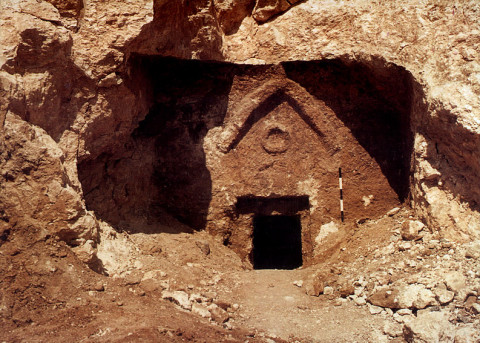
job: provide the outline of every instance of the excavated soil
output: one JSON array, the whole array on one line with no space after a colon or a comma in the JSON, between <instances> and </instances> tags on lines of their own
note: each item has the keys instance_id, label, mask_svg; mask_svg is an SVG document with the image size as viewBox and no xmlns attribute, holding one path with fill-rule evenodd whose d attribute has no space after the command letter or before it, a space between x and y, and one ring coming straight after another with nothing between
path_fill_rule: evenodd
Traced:
<instances>
[{"instance_id":1,"label":"excavated soil","mask_svg":"<svg viewBox=\"0 0 480 343\"><path fill-rule=\"evenodd\" d=\"M403 342L402 324L396 309L384 308L359 300L380 284L390 285L409 277L408 283L425 282L431 261L437 264L437 268L456 269L466 273L479 267L477 260L465 259L463 248L450 242L439 242L430 232L424 232L420 240L407 248L400 234L401 223L410 217L409 209L402 209L396 214L356 224L352 237L328 253L317 257L317 265L293 270L253 270L245 266L236 254L205 232L185 233L183 224L172 219L170 223L171 233L118 233L103 225L98 253L103 262L103 270L108 276L93 272L80 262L63 242L58 242L40 232L16 232L4 239L0 250L3 268L0 281L2 288L2 330L0 337L5 342L67 341L118 342L156 341L229 342ZM464 297L479 286L474 276L467 284L468 292L436 309L455 315L449 319L474 331L479 328L479 319L465 308ZM326 289L318 297L307 295L308 284L314 275L322 275ZM189 302L177 302L168 292L189 295ZM201 311L210 307L211 316ZM416 262L410 265L409 259L413 256ZM407 266L400 266L401 261L407 261Z\"/></svg>"},{"instance_id":2,"label":"excavated soil","mask_svg":"<svg viewBox=\"0 0 480 343\"><path fill-rule=\"evenodd\" d=\"M95 273L81 262L63 242L58 242L30 231L24 232L16 231L0 248L2 272L0 277L2 308L0 338L1 342L92 342L128 342L149 341L172 342L208 342L223 341L242 342L248 339L253 342L263 341L253 338L252 332L241 329L227 330L219 326L213 325L206 320L177 308L169 302L161 299L159 292L138 286L139 280L132 277L111 278ZM159 258L149 268L156 269L165 267L165 258ZM188 279L179 266L173 279Z\"/></svg>"}]
</instances>

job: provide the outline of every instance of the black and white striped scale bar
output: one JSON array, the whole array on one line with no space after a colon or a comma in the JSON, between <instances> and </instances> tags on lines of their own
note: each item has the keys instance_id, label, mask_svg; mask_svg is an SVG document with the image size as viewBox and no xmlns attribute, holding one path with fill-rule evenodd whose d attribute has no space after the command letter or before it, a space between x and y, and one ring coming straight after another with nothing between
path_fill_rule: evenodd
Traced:
<instances>
[{"instance_id":1,"label":"black and white striped scale bar","mask_svg":"<svg viewBox=\"0 0 480 343\"><path fill-rule=\"evenodd\" d=\"M343 198L343 192L342 175L342 170L340 166L339 171L339 180L340 198L340 207L341 217L341 221L344 222L344 215Z\"/></svg>"}]
</instances>

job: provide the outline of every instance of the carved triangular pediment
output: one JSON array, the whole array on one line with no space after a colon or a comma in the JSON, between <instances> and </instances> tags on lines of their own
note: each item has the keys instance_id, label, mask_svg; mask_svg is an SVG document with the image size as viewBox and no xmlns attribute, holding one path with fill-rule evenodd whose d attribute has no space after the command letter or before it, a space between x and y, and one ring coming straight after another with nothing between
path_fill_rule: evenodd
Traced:
<instances>
[{"instance_id":1,"label":"carved triangular pediment","mask_svg":"<svg viewBox=\"0 0 480 343\"><path fill-rule=\"evenodd\" d=\"M224 153L227 153L233 149L235 149L255 124L278 107L281 103L287 103L298 117L308 125L308 126L332 153L338 150L338 146L336 137L326 137L322 129L331 126L322 108L315 108L315 104L316 100L304 89L292 81L288 80L273 80L265 83L246 95L242 101L231 109L227 114L217 147ZM324 131L335 132L330 130Z\"/></svg>"}]
</instances>

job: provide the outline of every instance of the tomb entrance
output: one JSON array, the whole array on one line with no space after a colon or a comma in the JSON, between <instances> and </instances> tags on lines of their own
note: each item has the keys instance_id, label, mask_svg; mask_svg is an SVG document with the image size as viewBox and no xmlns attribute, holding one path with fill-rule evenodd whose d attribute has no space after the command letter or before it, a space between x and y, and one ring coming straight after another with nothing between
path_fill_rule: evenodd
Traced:
<instances>
[{"instance_id":1,"label":"tomb entrance","mask_svg":"<svg viewBox=\"0 0 480 343\"><path fill-rule=\"evenodd\" d=\"M409 201L413 139L410 118L413 95L411 75L400 67L388 64L382 66L358 63L347 64L340 60L289 62L272 65L245 65L132 55L129 61L129 74L125 76L125 84L145 100L145 116L127 143L79 164L79 174L88 210L94 210L97 216L123 230L138 232L168 232L176 219L180 231L205 230L218 237L244 260L261 269L256 257L265 252L261 236L284 230L286 236L300 233L302 257L289 267L309 265L312 258L325 256L353 232L357 221L380 218L391 209ZM343 173L344 221L341 216L339 193L339 167ZM283 229L281 222L289 222L294 229Z\"/></svg>"},{"instance_id":2,"label":"tomb entrance","mask_svg":"<svg viewBox=\"0 0 480 343\"><path fill-rule=\"evenodd\" d=\"M253 269L294 269L302 266L302 233L300 216L270 215L272 216L257 216L253 217L252 260Z\"/></svg>"}]
</instances>

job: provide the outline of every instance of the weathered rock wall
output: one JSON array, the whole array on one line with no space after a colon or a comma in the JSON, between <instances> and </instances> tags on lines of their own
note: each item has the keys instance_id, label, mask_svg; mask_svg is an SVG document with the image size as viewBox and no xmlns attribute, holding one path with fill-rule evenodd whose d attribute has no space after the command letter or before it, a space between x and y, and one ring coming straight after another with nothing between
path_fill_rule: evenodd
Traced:
<instances>
[{"instance_id":1,"label":"weathered rock wall","mask_svg":"<svg viewBox=\"0 0 480 343\"><path fill-rule=\"evenodd\" d=\"M358 60L374 69L383 70L382 65L391 63L403 67L412 74L416 91L412 113L412 130L416 136L413 180L412 185L412 205L418 214L435 229L441 228L450 238L457 237L478 236L480 198L475 184L480 172L478 165L479 144L480 122L478 109L480 88L479 72L480 34L478 22L479 4L473 1L465 1L450 3L443 1L430 1L422 5L415 2L378 2L354 1L338 3L326 1L306 1L266 24L260 26L251 18L247 18L236 33L225 38L225 55L227 60L269 63L292 60L309 60L339 58L346 62ZM431 166L438 171L438 177L432 176Z\"/></svg>"},{"instance_id":2,"label":"weathered rock wall","mask_svg":"<svg viewBox=\"0 0 480 343\"><path fill-rule=\"evenodd\" d=\"M359 0L346 2L306 1L291 6L282 1L194 1L88 1L48 2L5 0L0 3L0 61L1 209L2 233L27 224L45 228L76 245L95 240L96 222L86 208L77 169L79 163L85 166L100 158L111 161L127 159L131 135L154 103L145 78L132 74L130 59L135 53L191 59L225 60L233 63L274 64L282 62L337 59L346 64L359 63L379 73L391 65L402 67L412 75L413 98L411 126L415 141L411 190L413 207L433 230L440 230L453 238L479 237L480 171L480 99L480 29L478 21L480 6L477 1L450 2L435 0L419 3L413 0L377 2ZM128 204L128 196L119 199L111 208ZM140 160L147 169L152 164Z\"/></svg>"},{"instance_id":3,"label":"weathered rock wall","mask_svg":"<svg viewBox=\"0 0 480 343\"><path fill-rule=\"evenodd\" d=\"M74 124L77 112L86 103L80 90L83 85L83 72L76 67L71 59L72 47L71 32L61 25L61 17L54 7L47 3L6 1L2 4L0 46L2 50L0 61L1 119L0 144L1 188L2 236L6 238L16 228L37 228L44 238L55 234L73 246L93 248L97 239L97 223L94 215L86 210L77 174L76 161L78 138ZM84 257L86 262L92 262L93 254Z\"/></svg>"}]
</instances>

